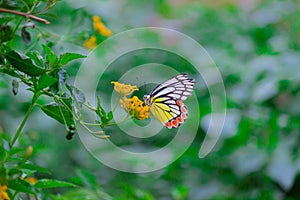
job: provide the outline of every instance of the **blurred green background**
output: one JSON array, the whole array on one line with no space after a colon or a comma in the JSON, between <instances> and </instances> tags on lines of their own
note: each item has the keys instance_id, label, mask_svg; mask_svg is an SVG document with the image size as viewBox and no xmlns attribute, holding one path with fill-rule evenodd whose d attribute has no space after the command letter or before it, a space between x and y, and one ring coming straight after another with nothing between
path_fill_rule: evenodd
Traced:
<instances>
[{"instance_id":1,"label":"blurred green background","mask_svg":"<svg viewBox=\"0 0 300 200\"><path fill-rule=\"evenodd\" d=\"M132 28L152 26L170 28L181 32L193 38L206 49L220 70L224 81L227 97L227 116L223 132L213 151L203 159L198 159L198 153L204 137L205 117L210 114L210 97L205 87L201 87L201 91L197 91L202 119L196 138L184 155L167 167L158 171L142 174L135 174L120 172L107 167L96 160L88 153L77 137L70 141L65 140L65 128L46 116L38 109L31 115L23 137L24 143L32 145L34 149L32 161L49 169L54 177L63 180L71 180L79 169L86 169L95 175L101 188L115 199L173 199L177 200L186 199L196 200L203 199L300 199L300 178L299 174L300 166L299 151L300 137L299 133L300 123L300 14L299 10L300 2L295 0L222 0L218 1L164 0L141 1L137 0L100 0L89 1L70 0L58 2L51 11L57 17L49 19L52 25L41 25L56 42L52 48L58 53L67 51L88 54L87 50L72 41L86 30L91 29L91 15L99 15L114 34ZM16 97L12 94L9 77L0 77L0 125L5 131L14 133L23 116L31 95L22 85L19 93ZM147 61L137 52L119 61L115 65L133 66ZM170 65L185 64L176 55L164 55L154 51L153 56L159 55L161 63ZM69 80L75 76L81 62L75 61L65 68L70 75ZM110 81L121 76L123 72L116 68L108 73L104 78ZM167 136L152 144L158 147L168 142L171 137ZM16 42L15 48L22 52L25 44ZM111 132L112 137L118 140L118 132ZM126 144L137 142L125 138ZM40 100L47 102L47 98Z\"/></svg>"}]
</instances>

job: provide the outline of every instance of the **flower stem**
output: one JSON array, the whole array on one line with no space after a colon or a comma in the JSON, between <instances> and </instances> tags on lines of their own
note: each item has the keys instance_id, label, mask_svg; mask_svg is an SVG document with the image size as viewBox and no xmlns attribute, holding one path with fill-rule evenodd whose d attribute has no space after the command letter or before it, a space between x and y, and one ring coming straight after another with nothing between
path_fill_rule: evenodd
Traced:
<instances>
[{"instance_id":1,"label":"flower stem","mask_svg":"<svg viewBox=\"0 0 300 200\"><path fill-rule=\"evenodd\" d=\"M33 97L32 102L27 111L24 118L23 119L14 136L10 144L10 147L13 147L15 143L20 136L25 125L32 111L39 96L39 94L35 94Z\"/></svg>"}]
</instances>

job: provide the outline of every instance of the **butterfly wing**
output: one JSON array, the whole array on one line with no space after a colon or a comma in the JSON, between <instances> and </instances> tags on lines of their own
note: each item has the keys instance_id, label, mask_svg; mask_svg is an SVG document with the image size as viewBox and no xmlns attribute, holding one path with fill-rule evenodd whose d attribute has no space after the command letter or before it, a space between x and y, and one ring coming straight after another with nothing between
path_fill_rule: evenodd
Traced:
<instances>
[{"instance_id":1,"label":"butterfly wing","mask_svg":"<svg viewBox=\"0 0 300 200\"><path fill-rule=\"evenodd\" d=\"M187 75L188 74L180 74L166 81L159 85L151 92L150 96L156 98L169 97L175 99L177 99L183 101L189 96L190 96L192 91L194 87L195 81L194 79L189 79Z\"/></svg>"},{"instance_id":2,"label":"butterfly wing","mask_svg":"<svg viewBox=\"0 0 300 200\"><path fill-rule=\"evenodd\" d=\"M168 128L176 128L182 124L186 119L188 114L186 106L179 100L177 100L171 99L173 100L168 100L168 103L172 101L171 105L170 103L167 104L163 102L156 102L159 100L156 100L155 104L154 102L150 108L150 110L157 120L158 120L164 125Z\"/></svg>"},{"instance_id":3,"label":"butterfly wing","mask_svg":"<svg viewBox=\"0 0 300 200\"><path fill-rule=\"evenodd\" d=\"M193 79L189 79L186 74L180 74L164 82L158 86L151 92L150 97L150 109L153 115L163 124L168 128L176 128L184 122L187 117L188 112L186 107L182 101L186 99L189 95L190 96L194 86L195 81Z\"/></svg>"}]
</instances>

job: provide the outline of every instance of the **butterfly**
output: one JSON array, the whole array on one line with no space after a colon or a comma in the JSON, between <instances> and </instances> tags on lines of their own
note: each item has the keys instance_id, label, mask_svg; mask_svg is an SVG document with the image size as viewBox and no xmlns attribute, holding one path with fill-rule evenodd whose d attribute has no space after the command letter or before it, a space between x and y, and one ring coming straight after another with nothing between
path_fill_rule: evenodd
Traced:
<instances>
[{"instance_id":1,"label":"butterfly","mask_svg":"<svg viewBox=\"0 0 300 200\"><path fill-rule=\"evenodd\" d=\"M172 128L176 128L182 124L187 119L188 113L187 107L184 105L183 101L187 99L191 94L194 88L195 80L193 79L189 79L187 75L183 73L176 76L162 83L155 88L153 90L149 95L144 95L144 100L145 104L149 106L151 112L155 117L159 121L165 126L170 129Z\"/></svg>"}]
</instances>

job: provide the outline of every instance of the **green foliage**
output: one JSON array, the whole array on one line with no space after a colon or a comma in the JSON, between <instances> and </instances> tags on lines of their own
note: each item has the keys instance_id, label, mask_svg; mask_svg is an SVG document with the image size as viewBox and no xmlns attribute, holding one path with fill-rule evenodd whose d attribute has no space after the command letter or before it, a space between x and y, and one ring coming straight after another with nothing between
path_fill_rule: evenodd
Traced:
<instances>
[{"instance_id":1,"label":"green foliage","mask_svg":"<svg viewBox=\"0 0 300 200\"><path fill-rule=\"evenodd\" d=\"M31 157L33 147L29 146L27 149L20 146L21 136L24 127L35 106L40 107L43 112L50 117L65 125L67 134L67 139L72 139L76 131L76 122L83 123L80 112L85 101L85 96L79 89L67 82L67 75L63 67L78 59L87 57L79 53L65 52L57 55L51 47L58 41L51 39L52 35L36 22L41 22L47 24L51 23L42 17L51 15L48 11L55 5L56 1L23 1L17 3L9 0L0 2L1 13L0 18L1 23L0 30L0 69L1 77L6 74L6 77L14 77L11 84L13 94L18 95L22 83L27 89L33 93L31 101L24 118L13 137L9 137L10 134L2 133L0 126L0 173L0 188L3 184L4 189L0 189L0 193L1 198L8 195L9 199L22 198L24 193L36 199L41 195L46 199L49 197L50 193L44 189L63 187L75 187L75 184L50 178L50 170L33 164L29 159ZM96 189L90 192L97 199L102 195L109 199L109 196L104 193L97 187L97 192ZM63 199L68 199L73 194L84 193L88 190L78 188L73 192L69 191ZM49 103L42 100L44 95L53 100ZM1 80L1 87L5 85L5 81ZM4 188L8 185L8 191ZM41 41L42 37L46 42ZM18 42L18 46L14 45Z\"/></svg>"},{"instance_id":2,"label":"green foliage","mask_svg":"<svg viewBox=\"0 0 300 200\"><path fill-rule=\"evenodd\" d=\"M101 121L102 122L98 122L102 125L99 126L103 127L105 126L113 119L113 115L112 111L111 111L107 113L106 112L101 105L100 97L98 95L97 100L97 105L96 114L100 117Z\"/></svg>"},{"instance_id":3,"label":"green foliage","mask_svg":"<svg viewBox=\"0 0 300 200\"><path fill-rule=\"evenodd\" d=\"M23 72L28 75L31 76L38 76L46 73L46 70L37 66L34 65L31 59L26 58L22 58L20 54L19 54L15 51L11 50L3 54L4 57L12 67L16 69L21 72Z\"/></svg>"},{"instance_id":4,"label":"green foliage","mask_svg":"<svg viewBox=\"0 0 300 200\"><path fill-rule=\"evenodd\" d=\"M197 92L202 121L195 141L183 156L169 166L156 172L145 174L129 174L113 170L94 162L86 153L76 138L69 142L61 138L63 131L68 139L72 139L77 132L78 125L89 128L89 124L100 130L104 129L113 137L112 142L131 148L135 144L140 147L145 145L138 139L117 134L118 130L108 127L113 124L113 111L106 110L107 84L124 74L127 66L137 66L153 60L166 65L193 74L187 61L169 53L159 51L155 52L133 52L130 57L116 60L105 74L103 83L99 83L101 95L95 106L89 104L82 92L71 83L81 60L87 52L82 47L85 41L92 36L96 36L97 44L107 38L94 31L90 10L96 11L93 3L85 5L86 9L76 1L35 1L31 0L19 1L7 0L0 2L0 7L34 15L40 20L4 12L0 13L0 104L1 111L0 124L6 130L18 129L15 134L0 132L0 185L8 185L8 194L11 199L54 199L58 200L77 199L150 199L172 199L176 200L189 199L299 199L299 132L300 128L299 109L299 52L300 48L299 3L292 1L269 0L256 3L252 1L147 1L131 0L124 4L120 13L117 1L103 1L95 6L104 14L108 24L114 22L114 26L118 31L151 24L171 27L188 35L204 46L211 55L221 72L227 94L227 120L222 134L213 152L203 159L198 158L199 148L205 135L205 121L211 112L210 97L201 78L197 82ZM81 112L85 107L97 115L96 123L84 123ZM159 136L158 143L151 138L146 145L155 147L169 143L173 135ZM48 121L44 125L44 129L34 121L46 115L64 126L65 131ZM36 177L38 183L32 184L26 178ZM24 120L20 123L19 128L15 127L24 113ZM24 129L26 123L35 125ZM32 99L28 99L28 93L32 95ZM34 150L29 151L32 144Z\"/></svg>"},{"instance_id":5,"label":"green foliage","mask_svg":"<svg viewBox=\"0 0 300 200\"><path fill-rule=\"evenodd\" d=\"M0 31L0 40L1 42L5 42L10 41L13 37L13 31L11 27L12 26L4 26L6 25L0 27L0 29L1 33ZM1 20L6 20L4 19L3 19Z\"/></svg>"},{"instance_id":6,"label":"green foliage","mask_svg":"<svg viewBox=\"0 0 300 200\"><path fill-rule=\"evenodd\" d=\"M47 188L67 187L74 186L74 184L53 179L41 179L34 183L30 181L30 177L32 177L37 173L45 175L49 175L50 174L49 170L31 163L31 162L27 159L31 157L32 151L32 147L28 146L27 148L22 147L9 147L10 139L6 133L0 132L0 141L1 145L0 150L0 167L1 171L0 182L1 185L8 185L10 190L14 191L13 197L9 197L12 199L21 193L32 194L37 200L37 195L43 192L38 188Z\"/></svg>"},{"instance_id":7,"label":"green foliage","mask_svg":"<svg viewBox=\"0 0 300 200\"><path fill-rule=\"evenodd\" d=\"M62 104L58 105L60 104L55 103L51 103L46 105L45 104L42 108L41 106L42 111L50 117L54 119L63 124L66 123L66 125L69 125L74 124L73 116L71 111L68 109Z\"/></svg>"},{"instance_id":8,"label":"green foliage","mask_svg":"<svg viewBox=\"0 0 300 200\"><path fill-rule=\"evenodd\" d=\"M41 179L37 181L34 185L35 188L44 188L42 189L48 188L65 187L72 187L76 186L74 184L62 181L49 179Z\"/></svg>"},{"instance_id":9,"label":"green foliage","mask_svg":"<svg viewBox=\"0 0 300 200\"><path fill-rule=\"evenodd\" d=\"M62 54L61 53L59 60L59 66L62 66L67 64L71 61L76 60L74 59L85 58L85 56L75 53L68 53L70 52Z\"/></svg>"}]
</instances>

